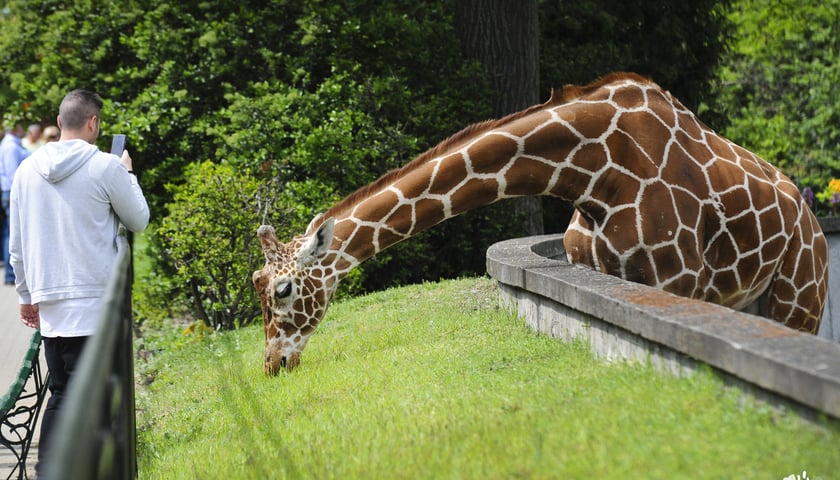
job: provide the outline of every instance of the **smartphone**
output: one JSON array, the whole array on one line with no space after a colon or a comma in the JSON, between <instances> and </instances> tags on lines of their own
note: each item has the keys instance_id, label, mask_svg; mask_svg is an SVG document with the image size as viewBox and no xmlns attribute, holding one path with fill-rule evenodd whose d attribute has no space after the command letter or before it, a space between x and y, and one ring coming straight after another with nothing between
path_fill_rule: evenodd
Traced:
<instances>
[{"instance_id":1,"label":"smartphone","mask_svg":"<svg viewBox=\"0 0 840 480\"><path fill-rule=\"evenodd\" d=\"M126 138L126 134L116 134L113 136L111 148L111 153L118 156L121 156L125 148Z\"/></svg>"}]
</instances>

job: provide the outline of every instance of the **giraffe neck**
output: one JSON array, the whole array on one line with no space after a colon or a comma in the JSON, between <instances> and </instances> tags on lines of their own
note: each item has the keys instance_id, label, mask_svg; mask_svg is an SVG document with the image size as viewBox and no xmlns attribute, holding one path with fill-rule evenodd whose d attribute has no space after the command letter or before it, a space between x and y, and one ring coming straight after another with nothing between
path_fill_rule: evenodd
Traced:
<instances>
[{"instance_id":1,"label":"giraffe neck","mask_svg":"<svg viewBox=\"0 0 840 480\"><path fill-rule=\"evenodd\" d=\"M553 95L549 102L499 120L471 126L400 169L387 174L372 184L357 191L329 210L322 218L335 217L335 238L332 248L340 275L389 246L411 237L447 219L506 198L530 195L551 195L574 201L579 199L587 187L573 171L579 168L594 170L596 165L567 165L569 153L580 148L581 138L564 117L576 117L574 105L556 106ZM611 115L596 114L590 104L588 110L592 111L586 121L608 122ZM603 156L592 155L592 162L600 162ZM556 152L566 152L560 158Z\"/></svg>"}]
</instances>

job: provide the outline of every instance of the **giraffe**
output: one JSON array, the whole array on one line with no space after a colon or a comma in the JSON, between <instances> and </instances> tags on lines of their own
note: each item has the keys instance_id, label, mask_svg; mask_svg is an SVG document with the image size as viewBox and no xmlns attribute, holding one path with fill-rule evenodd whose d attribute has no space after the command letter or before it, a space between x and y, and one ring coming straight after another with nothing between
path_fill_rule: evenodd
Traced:
<instances>
[{"instance_id":1,"label":"giraffe","mask_svg":"<svg viewBox=\"0 0 840 480\"><path fill-rule=\"evenodd\" d=\"M400 168L357 190L312 221L304 234L281 244L271 226L261 225L257 231L267 263L252 276L261 301L266 342L264 371L269 374L298 366L302 350L323 317L339 281L354 267L382 250L454 216L506 198L525 195L549 195L571 202L576 210L564 237L568 261L677 294L739 309L760 301L764 315L795 329L817 333L827 290L827 245L817 221L790 179L759 157L712 131L668 92L650 80L634 74L614 73L584 87L568 86L545 102L501 119L471 125Z\"/></svg>"}]
</instances>

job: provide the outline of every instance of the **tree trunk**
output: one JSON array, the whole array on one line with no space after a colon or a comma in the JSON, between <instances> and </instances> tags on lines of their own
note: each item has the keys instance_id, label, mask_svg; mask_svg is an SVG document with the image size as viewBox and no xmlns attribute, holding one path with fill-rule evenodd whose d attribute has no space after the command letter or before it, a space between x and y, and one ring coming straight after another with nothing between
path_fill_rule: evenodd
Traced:
<instances>
[{"instance_id":1,"label":"tree trunk","mask_svg":"<svg viewBox=\"0 0 840 480\"><path fill-rule=\"evenodd\" d=\"M456 25L465 57L479 62L483 68L494 95L493 102L494 114L497 118L526 108L539 102L539 32L537 0L457 0L456 13ZM534 196L514 199L513 206L515 213L523 215L527 223L526 231L530 235L543 234L542 197Z\"/></svg>"}]
</instances>

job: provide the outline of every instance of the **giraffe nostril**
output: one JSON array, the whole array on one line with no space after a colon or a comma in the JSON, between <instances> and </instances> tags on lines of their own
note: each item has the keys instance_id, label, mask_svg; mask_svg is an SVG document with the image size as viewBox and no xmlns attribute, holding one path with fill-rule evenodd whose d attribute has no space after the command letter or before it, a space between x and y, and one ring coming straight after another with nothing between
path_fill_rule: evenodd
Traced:
<instances>
[{"instance_id":1,"label":"giraffe nostril","mask_svg":"<svg viewBox=\"0 0 840 480\"><path fill-rule=\"evenodd\" d=\"M286 356L282 356L280 360L280 366L281 368L285 368L287 363L287 358Z\"/></svg>"}]
</instances>

